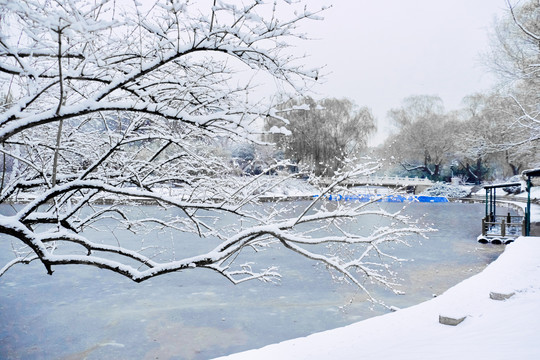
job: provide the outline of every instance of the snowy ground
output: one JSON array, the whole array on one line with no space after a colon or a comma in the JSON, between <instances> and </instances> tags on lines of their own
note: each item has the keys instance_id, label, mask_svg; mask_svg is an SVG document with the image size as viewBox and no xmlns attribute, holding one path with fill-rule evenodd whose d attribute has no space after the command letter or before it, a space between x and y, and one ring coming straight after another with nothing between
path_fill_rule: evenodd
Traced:
<instances>
[{"instance_id":1,"label":"snowy ground","mask_svg":"<svg viewBox=\"0 0 540 360\"><path fill-rule=\"evenodd\" d=\"M422 359L540 359L540 344L538 336L540 330L540 237L521 237L507 247L504 253L481 273L462 282L438 297L415 306L385 315L376 317L345 327L314 334L304 338L295 339L218 359L224 360L307 359L311 360L342 359L414 360ZM439 316L454 318L466 317L464 321L456 326L442 325L439 321ZM493 300L489 297L492 292L500 294L515 294L507 300ZM532 208L532 221L540 221L540 205ZM536 190L533 197L539 198L540 191Z\"/></svg>"}]
</instances>

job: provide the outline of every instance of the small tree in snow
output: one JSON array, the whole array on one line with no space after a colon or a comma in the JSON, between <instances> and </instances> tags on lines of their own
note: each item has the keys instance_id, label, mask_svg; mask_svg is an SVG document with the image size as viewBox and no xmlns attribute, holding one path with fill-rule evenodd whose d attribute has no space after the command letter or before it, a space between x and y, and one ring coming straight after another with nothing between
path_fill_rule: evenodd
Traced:
<instances>
[{"instance_id":1,"label":"small tree in snow","mask_svg":"<svg viewBox=\"0 0 540 360\"><path fill-rule=\"evenodd\" d=\"M386 275L372 258L386 256L380 244L419 231L399 215L376 211L379 216L394 218L394 227L382 227L370 234L359 234L355 228L347 230L344 223L363 214L374 214L364 205L332 205L330 211L319 201L312 202L303 209L287 212L287 206L257 206L259 194L275 186L279 178L257 177L240 179L231 176L231 166L215 149L216 140L226 138L241 142L258 140L256 121L267 116L277 116L271 103L260 97L254 102L252 79L264 74L297 93L319 76L317 70L308 68L288 50L288 39L305 37L295 32L299 22L318 18L318 14L295 2L277 0L269 4L257 0L233 2L214 0L212 4L196 7L186 0L158 1L148 8L131 1L123 7L114 1L65 0L0 0L0 71L3 91L10 99L0 113L0 151L11 169L3 168L0 198L0 224L1 242L13 242L14 259L0 270L0 275L16 264L39 260L50 274L59 265L89 265L111 270L138 282L161 274L200 268L213 269L235 283L251 279L272 280L280 277L274 266L256 271L252 265L234 261L243 249L258 250L275 243L338 271L362 288L360 277L365 276L389 286ZM342 258L327 253L323 244L344 243L358 248L355 256ZM175 245L194 235L209 245L202 251L181 253ZM134 215L127 205L143 203L158 204L163 216ZM372 171L368 166L337 174L323 194L335 188L348 177ZM117 239L112 232L94 233L106 227L134 233L128 242ZM7 204L30 194L30 201L7 212ZM164 243L159 234L166 229L174 233L171 246ZM234 220L227 226L218 225L224 216Z\"/></svg>"}]
</instances>

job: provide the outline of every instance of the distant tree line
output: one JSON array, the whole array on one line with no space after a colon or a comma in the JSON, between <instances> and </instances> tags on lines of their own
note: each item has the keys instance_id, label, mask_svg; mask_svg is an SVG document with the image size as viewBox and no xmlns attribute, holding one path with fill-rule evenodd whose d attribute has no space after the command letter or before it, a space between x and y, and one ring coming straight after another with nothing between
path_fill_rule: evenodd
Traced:
<instances>
[{"instance_id":1,"label":"distant tree line","mask_svg":"<svg viewBox=\"0 0 540 360\"><path fill-rule=\"evenodd\" d=\"M488 92L470 95L463 99L463 108L459 111L446 112L440 98L436 96L418 95L404 99L402 106L389 111L388 116L395 126L396 131L379 150L381 156L391 160L393 171L425 177L435 180L447 180L455 175L466 181L478 183L495 178L504 178L519 174L523 169L540 166L540 21L540 2L531 0L515 6L508 2L510 11L508 16L497 21L492 32L492 44L490 53L484 55L490 68L500 78L500 86Z\"/></svg>"}]
</instances>

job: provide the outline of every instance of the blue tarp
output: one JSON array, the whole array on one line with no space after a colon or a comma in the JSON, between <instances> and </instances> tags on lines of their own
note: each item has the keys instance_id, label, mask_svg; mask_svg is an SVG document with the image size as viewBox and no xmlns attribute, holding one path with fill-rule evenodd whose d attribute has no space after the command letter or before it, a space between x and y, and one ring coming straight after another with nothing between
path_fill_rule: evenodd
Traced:
<instances>
[{"instance_id":1,"label":"blue tarp","mask_svg":"<svg viewBox=\"0 0 540 360\"><path fill-rule=\"evenodd\" d=\"M351 195L341 195L331 195L323 196L327 199L331 201L350 201L367 202L371 201L384 202L393 202L397 203L410 202L420 202L439 203L448 202L448 198L441 196L435 196L413 195L384 195L386 196L378 195L365 194ZM318 198L318 195L313 196Z\"/></svg>"}]
</instances>

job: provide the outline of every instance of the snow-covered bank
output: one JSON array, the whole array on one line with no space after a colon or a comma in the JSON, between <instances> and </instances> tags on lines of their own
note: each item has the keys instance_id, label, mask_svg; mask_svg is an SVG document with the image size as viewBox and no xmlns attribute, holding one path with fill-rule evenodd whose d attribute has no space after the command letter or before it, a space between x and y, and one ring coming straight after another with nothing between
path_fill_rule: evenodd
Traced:
<instances>
[{"instance_id":1,"label":"snow-covered bank","mask_svg":"<svg viewBox=\"0 0 540 360\"><path fill-rule=\"evenodd\" d=\"M236 360L249 359L307 359L311 360L326 359L401 359L536 359L540 358L540 344L537 339L540 329L540 238L523 237L507 247L504 253L481 273L462 282L438 297L418 305L389 314L373 318L341 328L319 333L254 350L231 355L220 359ZM464 322L456 326L439 324L439 315L455 317L467 316ZM502 301L490 299L490 292L505 293L516 292L510 299Z\"/></svg>"}]
</instances>

